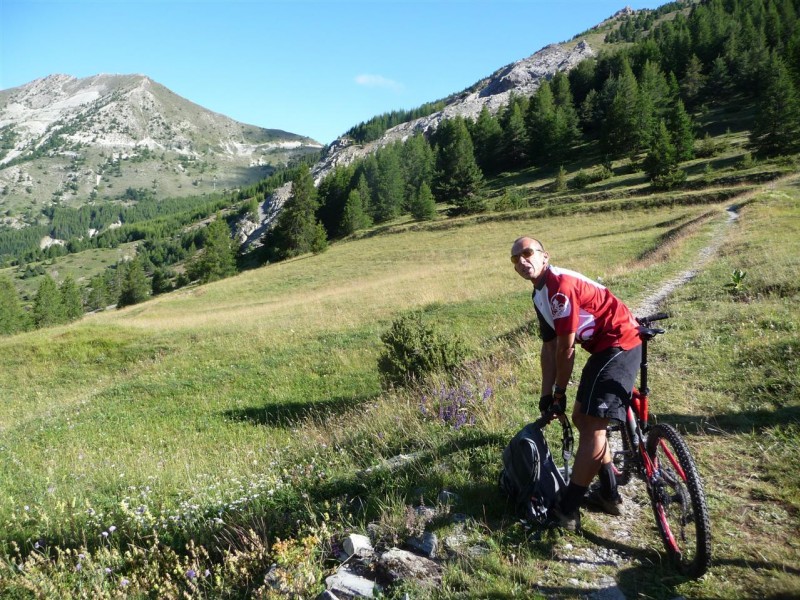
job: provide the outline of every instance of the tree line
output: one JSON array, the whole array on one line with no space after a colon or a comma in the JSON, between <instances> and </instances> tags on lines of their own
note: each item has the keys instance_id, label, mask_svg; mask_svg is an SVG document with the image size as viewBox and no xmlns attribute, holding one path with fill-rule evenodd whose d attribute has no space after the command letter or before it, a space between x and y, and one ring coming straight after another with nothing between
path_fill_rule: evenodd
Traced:
<instances>
[{"instance_id":1,"label":"tree line","mask_svg":"<svg viewBox=\"0 0 800 600\"><path fill-rule=\"evenodd\" d=\"M749 140L753 151L771 155L797 151L800 138L800 113L797 90L800 83L800 0L709 0L660 23L649 12L632 18L619 35L634 41L621 50L605 52L543 82L531 97L514 96L496 114L484 109L474 121L458 118L445 121L434 132L394 143L350 165L337 167L315 188L309 168L312 159L306 158L232 197L242 202L242 211L255 212L259 200L290 180L294 189L264 241L267 260L280 260L306 253L324 251L330 241L410 213L417 220L432 219L445 204L453 214L480 212L488 207L482 188L485 178L531 166L558 171L555 186L564 186L564 164L590 149L599 159L592 173L579 172L571 182L577 186L611 175L611 160L625 158L648 175L655 187L670 188L686 178L679 164L694 157L697 127L690 115L733 101L754 108ZM149 220L124 225L87 241L71 240L66 249L51 248L45 252L56 253L79 249L81 243L98 244L140 241L135 263L151 281L145 297L195 280L206 281L237 272L229 228L219 213L208 227L192 232L182 231L185 225L224 207L225 199L197 205L194 210L170 213L177 206L150 204L144 197L131 209ZM87 308L114 303L125 305L121 284L132 265L119 265L92 281L83 298ZM93 213L85 209L53 209L50 218L67 232L113 216L113 211ZM352 132L366 139L398 119L423 113L434 104L412 111L389 113ZM525 202L508 192L500 201L515 207ZM170 266L188 260L185 273L171 272ZM132 211L127 220L139 218Z\"/></svg>"}]
</instances>

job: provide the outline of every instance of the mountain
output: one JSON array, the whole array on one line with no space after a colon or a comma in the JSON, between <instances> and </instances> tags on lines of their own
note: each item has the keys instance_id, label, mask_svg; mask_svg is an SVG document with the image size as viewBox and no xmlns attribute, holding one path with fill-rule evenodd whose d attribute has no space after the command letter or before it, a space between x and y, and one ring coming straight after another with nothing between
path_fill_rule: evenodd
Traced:
<instances>
[{"instance_id":1,"label":"mountain","mask_svg":"<svg viewBox=\"0 0 800 600\"><path fill-rule=\"evenodd\" d=\"M449 97L444 108L427 116L411 120L388 129L378 140L365 144L358 144L346 136L340 137L330 145L324 157L312 170L316 181L320 181L338 165L346 165L396 141L404 140L417 133L429 134L444 120L460 116L474 120L485 106L492 114L508 103L510 95L530 96L536 91L543 80L550 79L557 71L568 71L586 58L593 57L596 53L585 39L563 44L551 44L528 57L499 69L489 76L479 81L463 92ZM614 16L630 13L624 10Z\"/></svg>"},{"instance_id":2,"label":"mountain","mask_svg":"<svg viewBox=\"0 0 800 600\"><path fill-rule=\"evenodd\" d=\"M320 150L321 145L310 138L276 129L266 129L241 123L192 103L144 75L101 75L80 79L65 75L52 75L16 88L0 91L0 205L9 214L22 214L27 210L29 220L44 205L54 202L70 205L86 203L88 199L121 198L128 189L144 190L156 197L185 196L238 187L261 179L296 156Z\"/></svg>"}]
</instances>

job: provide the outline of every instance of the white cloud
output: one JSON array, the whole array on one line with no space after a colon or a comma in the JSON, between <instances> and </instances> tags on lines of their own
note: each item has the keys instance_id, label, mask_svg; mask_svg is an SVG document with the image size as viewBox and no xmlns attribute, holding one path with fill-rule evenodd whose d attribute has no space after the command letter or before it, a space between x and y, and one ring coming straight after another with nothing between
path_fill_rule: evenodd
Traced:
<instances>
[{"instance_id":1,"label":"white cloud","mask_svg":"<svg viewBox=\"0 0 800 600\"><path fill-rule=\"evenodd\" d=\"M368 87L389 89L395 91L399 91L403 89L403 85L393 80L384 77L380 75L365 74L361 74L355 77L356 83L363 86Z\"/></svg>"}]
</instances>

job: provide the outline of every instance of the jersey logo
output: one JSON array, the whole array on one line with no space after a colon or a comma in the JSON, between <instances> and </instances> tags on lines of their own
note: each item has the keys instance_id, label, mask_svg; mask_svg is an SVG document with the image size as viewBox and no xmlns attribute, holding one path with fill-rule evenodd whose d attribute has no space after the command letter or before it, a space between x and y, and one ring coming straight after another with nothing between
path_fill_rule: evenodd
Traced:
<instances>
[{"instance_id":1,"label":"jersey logo","mask_svg":"<svg viewBox=\"0 0 800 600\"><path fill-rule=\"evenodd\" d=\"M563 318L570 315L571 311L571 307L570 302L566 295L562 293L556 293L550 300L550 308L553 319Z\"/></svg>"}]
</instances>

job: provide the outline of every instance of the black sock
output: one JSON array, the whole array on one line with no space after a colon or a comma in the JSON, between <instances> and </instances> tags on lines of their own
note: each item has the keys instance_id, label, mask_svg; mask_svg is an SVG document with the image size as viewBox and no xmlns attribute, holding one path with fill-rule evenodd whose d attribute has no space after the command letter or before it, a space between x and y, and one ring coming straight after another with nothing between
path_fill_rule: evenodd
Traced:
<instances>
[{"instance_id":1,"label":"black sock","mask_svg":"<svg viewBox=\"0 0 800 600\"><path fill-rule=\"evenodd\" d=\"M613 467L613 463L610 462L603 465L602 466L599 472L600 488L600 493L603 498L611 500L616 498L618 494L616 478Z\"/></svg>"},{"instance_id":2,"label":"black sock","mask_svg":"<svg viewBox=\"0 0 800 600\"><path fill-rule=\"evenodd\" d=\"M570 482L564 495L561 502L561 506L563 514L570 514L578 509L588 488L585 486L578 485L573 482Z\"/></svg>"}]
</instances>

